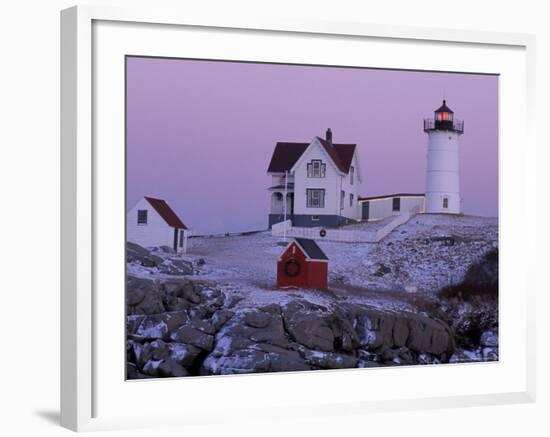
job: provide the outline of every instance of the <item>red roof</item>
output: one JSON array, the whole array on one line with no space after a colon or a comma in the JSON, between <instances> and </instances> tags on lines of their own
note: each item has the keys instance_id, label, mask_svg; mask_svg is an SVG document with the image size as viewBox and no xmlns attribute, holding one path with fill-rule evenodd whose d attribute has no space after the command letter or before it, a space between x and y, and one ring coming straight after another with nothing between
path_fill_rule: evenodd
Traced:
<instances>
[{"instance_id":1,"label":"red roof","mask_svg":"<svg viewBox=\"0 0 550 437\"><path fill-rule=\"evenodd\" d=\"M273 153L268 169L268 173L276 173L288 171L292 168L310 144L308 143L278 142Z\"/></svg>"},{"instance_id":2,"label":"red roof","mask_svg":"<svg viewBox=\"0 0 550 437\"><path fill-rule=\"evenodd\" d=\"M175 228L184 229L188 229L185 225L171 208L164 200L160 199L153 198L145 196L144 197L164 220L168 225Z\"/></svg>"},{"instance_id":3,"label":"red roof","mask_svg":"<svg viewBox=\"0 0 550 437\"><path fill-rule=\"evenodd\" d=\"M268 173L276 173L290 171L295 164L305 151L310 143L300 143L278 142L273 153L268 169ZM345 173L349 173L356 146L355 144L333 144L321 138L316 137L339 170Z\"/></svg>"}]
</instances>

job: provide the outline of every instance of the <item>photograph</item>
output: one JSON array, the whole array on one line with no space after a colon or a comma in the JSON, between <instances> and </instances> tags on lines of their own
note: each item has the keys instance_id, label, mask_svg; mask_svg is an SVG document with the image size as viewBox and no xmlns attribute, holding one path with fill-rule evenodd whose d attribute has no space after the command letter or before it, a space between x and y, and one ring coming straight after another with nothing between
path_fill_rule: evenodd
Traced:
<instances>
[{"instance_id":1,"label":"photograph","mask_svg":"<svg viewBox=\"0 0 550 437\"><path fill-rule=\"evenodd\" d=\"M488 364L499 362L499 74L409 70L358 67L135 56L125 56L125 136L126 180L125 207L126 225L126 315L126 375L126 380L278 372L379 368L394 366Z\"/></svg>"}]
</instances>

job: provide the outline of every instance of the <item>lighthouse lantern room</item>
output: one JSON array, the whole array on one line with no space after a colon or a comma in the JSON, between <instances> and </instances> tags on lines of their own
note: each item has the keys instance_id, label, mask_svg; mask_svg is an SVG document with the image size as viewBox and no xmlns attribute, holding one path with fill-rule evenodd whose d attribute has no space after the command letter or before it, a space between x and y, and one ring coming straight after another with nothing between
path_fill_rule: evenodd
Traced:
<instances>
[{"instance_id":1,"label":"lighthouse lantern room","mask_svg":"<svg viewBox=\"0 0 550 437\"><path fill-rule=\"evenodd\" d=\"M434 119L424 119L424 130L428 135L426 190L426 196L425 213L438 213L461 214L461 205L459 171L459 139L464 130L464 123L454 119L454 113L446 104L444 99L442 106L434 112Z\"/></svg>"}]
</instances>

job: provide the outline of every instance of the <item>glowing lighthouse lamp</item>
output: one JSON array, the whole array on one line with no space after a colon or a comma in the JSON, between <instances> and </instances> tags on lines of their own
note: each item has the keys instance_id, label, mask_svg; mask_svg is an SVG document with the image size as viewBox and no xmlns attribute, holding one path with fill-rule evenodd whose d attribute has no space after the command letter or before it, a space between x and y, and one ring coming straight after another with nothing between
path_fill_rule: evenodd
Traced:
<instances>
[{"instance_id":1,"label":"glowing lighthouse lamp","mask_svg":"<svg viewBox=\"0 0 550 437\"><path fill-rule=\"evenodd\" d=\"M425 213L438 213L461 214L460 182L459 175L459 139L465 129L463 121L454 120L454 113L446 104L444 99L442 106L435 111L433 119L424 119L424 130L428 135L427 167L426 184L426 194Z\"/></svg>"}]
</instances>

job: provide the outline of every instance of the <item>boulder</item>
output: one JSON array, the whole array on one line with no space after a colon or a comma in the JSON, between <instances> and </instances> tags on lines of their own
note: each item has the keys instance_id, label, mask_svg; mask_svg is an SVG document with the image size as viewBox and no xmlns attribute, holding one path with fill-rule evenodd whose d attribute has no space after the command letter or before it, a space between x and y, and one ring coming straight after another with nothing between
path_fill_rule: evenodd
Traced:
<instances>
[{"instance_id":1,"label":"boulder","mask_svg":"<svg viewBox=\"0 0 550 437\"><path fill-rule=\"evenodd\" d=\"M217 331L221 329L233 316L234 312L226 309L222 309L220 310L215 312L211 320L215 330Z\"/></svg>"},{"instance_id":2,"label":"boulder","mask_svg":"<svg viewBox=\"0 0 550 437\"><path fill-rule=\"evenodd\" d=\"M143 368L146 363L151 360L156 361L160 361L169 357L170 355L170 350L168 344L161 340L157 340L152 342L146 343L140 346L134 346L134 350L136 358L136 363L138 367Z\"/></svg>"},{"instance_id":3,"label":"boulder","mask_svg":"<svg viewBox=\"0 0 550 437\"><path fill-rule=\"evenodd\" d=\"M210 355L204 360L201 372L203 374L239 374L250 373L267 372L270 368L270 359L269 354L261 351L250 349L237 350L231 356L225 356L217 357Z\"/></svg>"},{"instance_id":4,"label":"boulder","mask_svg":"<svg viewBox=\"0 0 550 437\"><path fill-rule=\"evenodd\" d=\"M215 333L215 330L213 326L209 321L201 320L190 320L188 324L190 326L200 331L211 335Z\"/></svg>"},{"instance_id":5,"label":"boulder","mask_svg":"<svg viewBox=\"0 0 550 437\"><path fill-rule=\"evenodd\" d=\"M150 279L128 275L127 278L126 297L127 309L128 314L156 314L164 312L165 308L163 304L161 294L155 282Z\"/></svg>"},{"instance_id":6,"label":"boulder","mask_svg":"<svg viewBox=\"0 0 550 437\"><path fill-rule=\"evenodd\" d=\"M477 362L482 361L482 356L480 350L468 350L458 349L449 357L449 363L460 363Z\"/></svg>"},{"instance_id":7,"label":"boulder","mask_svg":"<svg viewBox=\"0 0 550 437\"><path fill-rule=\"evenodd\" d=\"M140 372L136 365L128 362L126 368L126 378L129 380L141 379L152 378L152 376Z\"/></svg>"},{"instance_id":8,"label":"boulder","mask_svg":"<svg viewBox=\"0 0 550 437\"><path fill-rule=\"evenodd\" d=\"M408 320L409 334L407 341L407 347L414 352L424 352L440 356L443 355L451 355L454 349L454 342L452 336L448 327L441 322L422 315L413 314L409 313L407 316Z\"/></svg>"},{"instance_id":9,"label":"boulder","mask_svg":"<svg viewBox=\"0 0 550 437\"><path fill-rule=\"evenodd\" d=\"M212 300L216 299L220 297L224 297L224 296L220 290L204 287L200 292L201 296L206 300Z\"/></svg>"},{"instance_id":10,"label":"boulder","mask_svg":"<svg viewBox=\"0 0 550 437\"><path fill-rule=\"evenodd\" d=\"M483 332L480 338L480 342L481 346L487 347L498 348L499 344L498 338L498 334L496 332L490 331L487 331Z\"/></svg>"},{"instance_id":11,"label":"boulder","mask_svg":"<svg viewBox=\"0 0 550 437\"><path fill-rule=\"evenodd\" d=\"M492 347L484 347L482 350L482 356L484 361L498 361L499 359L499 352L498 348Z\"/></svg>"},{"instance_id":12,"label":"boulder","mask_svg":"<svg viewBox=\"0 0 550 437\"><path fill-rule=\"evenodd\" d=\"M182 287L181 292L181 296L191 303L196 304L202 303L201 302L200 288L195 286L192 282L188 282Z\"/></svg>"},{"instance_id":13,"label":"boulder","mask_svg":"<svg viewBox=\"0 0 550 437\"><path fill-rule=\"evenodd\" d=\"M260 311L253 311L246 313L244 321L247 325L256 328L264 328L270 323L271 319L271 314Z\"/></svg>"},{"instance_id":14,"label":"boulder","mask_svg":"<svg viewBox=\"0 0 550 437\"><path fill-rule=\"evenodd\" d=\"M293 340L311 349L317 349L330 352L334 350L334 343L335 337L331 328L330 313L323 311L323 307L314 306L308 302L300 300L301 301L292 301L283 308L284 327Z\"/></svg>"},{"instance_id":15,"label":"boulder","mask_svg":"<svg viewBox=\"0 0 550 437\"><path fill-rule=\"evenodd\" d=\"M194 346L186 344L172 342L168 344L170 352L170 357L178 364L184 367L189 367L195 364L196 359L198 358L202 351L198 348Z\"/></svg>"},{"instance_id":16,"label":"boulder","mask_svg":"<svg viewBox=\"0 0 550 437\"><path fill-rule=\"evenodd\" d=\"M188 275L193 275L194 272L193 265L190 261L188 261L181 259L171 257L166 259L162 263L158 265L159 272L171 275L181 275L179 276Z\"/></svg>"},{"instance_id":17,"label":"boulder","mask_svg":"<svg viewBox=\"0 0 550 437\"><path fill-rule=\"evenodd\" d=\"M177 280L167 280L162 282L161 287L161 288L166 294L175 296L176 297L181 297L181 290L188 282L184 280L175 279Z\"/></svg>"},{"instance_id":18,"label":"boulder","mask_svg":"<svg viewBox=\"0 0 550 437\"><path fill-rule=\"evenodd\" d=\"M173 248L169 246L165 245L161 246L158 249L164 253L169 254L174 254L175 252Z\"/></svg>"},{"instance_id":19,"label":"boulder","mask_svg":"<svg viewBox=\"0 0 550 437\"><path fill-rule=\"evenodd\" d=\"M128 315L126 319L127 323L126 324L126 333L132 335L136 334L137 331L141 323L146 316L142 315Z\"/></svg>"},{"instance_id":20,"label":"boulder","mask_svg":"<svg viewBox=\"0 0 550 437\"><path fill-rule=\"evenodd\" d=\"M392 313L365 307L356 315L356 329L361 348L372 351L391 349L405 347L416 353L424 352L436 355L450 355L455 347L449 328L443 323L427 316L408 312Z\"/></svg>"},{"instance_id":21,"label":"boulder","mask_svg":"<svg viewBox=\"0 0 550 437\"><path fill-rule=\"evenodd\" d=\"M162 361L158 367L158 375L162 377L183 377L189 375L188 371L182 366L176 362L171 358L167 358Z\"/></svg>"},{"instance_id":22,"label":"boulder","mask_svg":"<svg viewBox=\"0 0 550 437\"><path fill-rule=\"evenodd\" d=\"M356 357L344 354L330 353L319 351L306 350L304 353L305 359L307 363L315 367L323 369L334 369L353 368L357 366L358 360Z\"/></svg>"},{"instance_id":23,"label":"boulder","mask_svg":"<svg viewBox=\"0 0 550 437\"><path fill-rule=\"evenodd\" d=\"M183 311L178 312L169 312L147 316L143 317L140 324L135 331L135 335L142 338L153 339L160 339L165 338L174 330L185 323L188 319L187 314Z\"/></svg>"},{"instance_id":24,"label":"boulder","mask_svg":"<svg viewBox=\"0 0 550 437\"><path fill-rule=\"evenodd\" d=\"M357 317L356 326L356 330L359 343L362 348L371 351L375 350L383 346L389 348L394 347L393 334L393 326L395 321L393 315L379 311L370 309L364 309Z\"/></svg>"},{"instance_id":25,"label":"boulder","mask_svg":"<svg viewBox=\"0 0 550 437\"><path fill-rule=\"evenodd\" d=\"M142 369L143 373L153 377L179 377L188 376L189 374L186 369L182 366L176 363L172 358L168 357L168 358L157 360L152 359L146 362Z\"/></svg>"},{"instance_id":26,"label":"boulder","mask_svg":"<svg viewBox=\"0 0 550 437\"><path fill-rule=\"evenodd\" d=\"M127 262L132 263L136 263L141 265L145 267L157 267L165 261L162 258L155 255L152 255L150 251L134 243L127 242L126 249L126 258Z\"/></svg>"},{"instance_id":27,"label":"boulder","mask_svg":"<svg viewBox=\"0 0 550 437\"><path fill-rule=\"evenodd\" d=\"M271 318L268 325L263 328L255 329L249 329L247 334L248 338L254 342L262 344L268 344L288 349L291 347L291 343L286 332L282 317L279 315Z\"/></svg>"},{"instance_id":28,"label":"boulder","mask_svg":"<svg viewBox=\"0 0 550 437\"><path fill-rule=\"evenodd\" d=\"M291 349L285 349L275 346L267 344L262 344L260 348L269 352L269 371L273 372L290 371L295 371L312 370L313 368L300 353Z\"/></svg>"},{"instance_id":29,"label":"boulder","mask_svg":"<svg viewBox=\"0 0 550 437\"><path fill-rule=\"evenodd\" d=\"M170 335L170 339L175 342L189 344L197 347L201 349L207 351L213 350L214 340L213 336L206 333L192 326L188 325L185 325L180 327L174 331Z\"/></svg>"},{"instance_id":30,"label":"boulder","mask_svg":"<svg viewBox=\"0 0 550 437\"><path fill-rule=\"evenodd\" d=\"M142 369L142 372L148 375L153 377L157 377L161 375L160 374L159 367L162 362L162 360L148 360L144 365Z\"/></svg>"},{"instance_id":31,"label":"boulder","mask_svg":"<svg viewBox=\"0 0 550 437\"><path fill-rule=\"evenodd\" d=\"M397 347L399 348L395 348L391 349L391 348L384 349L381 355L382 360L387 361L392 361L396 358L402 358L407 359L410 355L410 351L405 347Z\"/></svg>"}]
</instances>

